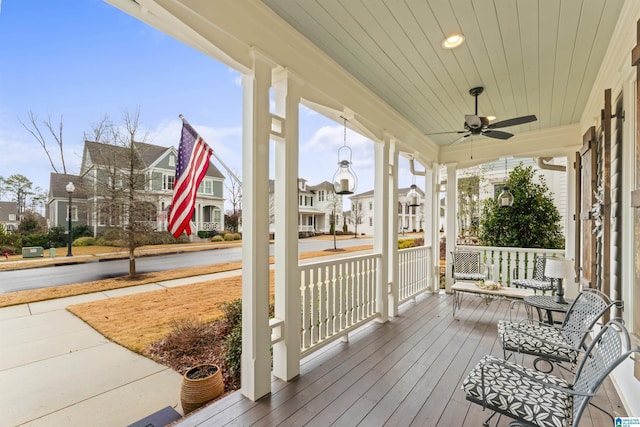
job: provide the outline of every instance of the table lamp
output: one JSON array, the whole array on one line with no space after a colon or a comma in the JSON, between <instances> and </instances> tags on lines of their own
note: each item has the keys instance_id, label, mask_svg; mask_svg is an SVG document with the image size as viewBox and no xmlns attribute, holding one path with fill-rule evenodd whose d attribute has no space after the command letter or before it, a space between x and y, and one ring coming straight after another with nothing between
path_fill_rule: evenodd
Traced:
<instances>
[{"instance_id":1,"label":"table lamp","mask_svg":"<svg viewBox=\"0 0 640 427\"><path fill-rule=\"evenodd\" d=\"M553 280L557 280L557 289L555 299L556 303L565 304L568 302L564 298L563 279L575 280L575 270L573 264L573 260L560 258L547 258L545 266L545 276Z\"/></svg>"}]
</instances>

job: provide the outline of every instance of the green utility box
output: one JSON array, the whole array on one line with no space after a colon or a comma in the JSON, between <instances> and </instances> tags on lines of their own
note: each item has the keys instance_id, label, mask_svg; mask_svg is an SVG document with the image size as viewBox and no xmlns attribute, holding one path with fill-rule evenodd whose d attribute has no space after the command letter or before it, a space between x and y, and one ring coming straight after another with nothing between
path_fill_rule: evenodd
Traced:
<instances>
[{"instance_id":1,"label":"green utility box","mask_svg":"<svg viewBox=\"0 0 640 427\"><path fill-rule=\"evenodd\" d=\"M22 250L22 257L25 258L29 258L44 257L44 251L43 247L23 247Z\"/></svg>"},{"instance_id":2,"label":"green utility box","mask_svg":"<svg viewBox=\"0 0 640 427\"><path fill-rule=\"evenodd\" d=\"M56 254L56 248L52 247L49 250L49 254L51 258L55 258Z\"/></svg>"}]
</instances>

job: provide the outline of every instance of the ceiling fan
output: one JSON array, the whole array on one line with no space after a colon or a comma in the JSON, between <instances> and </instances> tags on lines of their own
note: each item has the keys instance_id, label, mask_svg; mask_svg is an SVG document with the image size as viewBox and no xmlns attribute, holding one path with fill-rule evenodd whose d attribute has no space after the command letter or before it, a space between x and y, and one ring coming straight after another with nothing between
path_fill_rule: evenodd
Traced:
<instances>
[{"instance_id":1,"label":"ceiling fan","mask_svg":"<svg viewBox=\"0 0 640 427\"><path fill-rule=\"evenodd\" d=\"M464 139L472 135L481 135L497 139L504 140L511 138L514 134L494 129L509 127L532 122L537 120L536 115L530 115L518 117L492 123L490 123L487 117L478 116L478 96L484 91L484 87L474 87L468 91L475 99L475 114L471 115L465 115L464 130L458 131L431 133L425 135L434 135L455 133L464 135L451 143L451 145L464 141Z\"/></svg>"}]
</instances>

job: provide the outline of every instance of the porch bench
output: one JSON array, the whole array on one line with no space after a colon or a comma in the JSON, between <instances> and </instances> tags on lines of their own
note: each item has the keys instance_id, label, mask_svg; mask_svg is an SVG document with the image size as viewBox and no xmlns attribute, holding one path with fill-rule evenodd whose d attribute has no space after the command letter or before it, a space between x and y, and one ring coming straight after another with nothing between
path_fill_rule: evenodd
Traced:
<instances>
[{"instance_id":1,"label":"porch bench","mask_svg":"<svg viewBox=\"0 0 640 427\"><path fill-rule=\"evenodd\" d=\"M474 294L487 297L487 299L492 298L503 298L513 300L522 300L527 296L531 296L535 294L534 290L511 287L504 287L501 289L484 289L479 287L473 282L458 281L452 285L451 290L453 294L453 317L455 317L456 311L460 308L462 301L462 294L465 293Z\"/></svg>"}]
</instances>

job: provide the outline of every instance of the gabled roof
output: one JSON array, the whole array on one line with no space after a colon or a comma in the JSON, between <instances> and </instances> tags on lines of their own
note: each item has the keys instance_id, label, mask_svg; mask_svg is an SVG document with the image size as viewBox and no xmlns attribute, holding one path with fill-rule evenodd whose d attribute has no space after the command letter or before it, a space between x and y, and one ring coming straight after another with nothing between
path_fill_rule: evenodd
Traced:
<instances>
[{"instance_id":1,"label":"gabled roof","mask_svg":"<svg viewBox=\"0 0 640 427\"><path fill-rule=\"evenodd\" d=\"M128 168L130 155L127 147L113 145L89 141L85 141L85 153L83 156L83 162L88 161L99 166L104 166L120 168ZM135 161L140 165L139 168L146 168L152 165L169 152L175 151L174 147L166 147L140 142L134 142L135 152ZM223 178L225 177L211 161L206 176L211 177ZM85 157L88 152L88 159Z\"/></svg>"},{"instance_id":2,"label":"gabled roof","mask_svg":"<svg viewBox=\"0 0 640 427\"><path fill-rule=\"evenodd\" d=\"M165 147L139 142L135 142L134 144L137 151L144 163L144 165L148 167L168 151L171 150L171 147Z\"/></svg>"},{"instance_id":3,"label":"gabled roof","mask_svg":"<svg viewBox=\"0 0 640 427\"><path fill-rule=\"evenodd\" d=\"M18 214L17 206L17 202L7 201L0 201L0 222L5 222L9 221L9 215L12 214L16 215L16 219Z\"/></svg>"},{"instance_id":4,"label":"gabled roof","mask_svg":"<svg viewBox=\"0 0 640 427\"><path fill-rule=\"evenodd\" d=\"M333 184L325 180L325 181L313 186L308 186L308 188L315 191L319 190L323 190L334 191L334 187Z\"/></svg>"},{"instance_id":5,"label":"gabled roof","mask_svg":"<svg viewBox=\"0 0 640 427\"><path fill-rule=\"evenodd\" d=\"M50 173L50 180L49 189L50 193L50 199L59 198L68 198L68 194L66 190L66 185L70 182L74 183L75 189L73 195L73 199L85 199L87 196L86 190L81 177L76 175L66 174Z\"/></svg>"}]
</instances>

